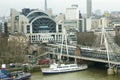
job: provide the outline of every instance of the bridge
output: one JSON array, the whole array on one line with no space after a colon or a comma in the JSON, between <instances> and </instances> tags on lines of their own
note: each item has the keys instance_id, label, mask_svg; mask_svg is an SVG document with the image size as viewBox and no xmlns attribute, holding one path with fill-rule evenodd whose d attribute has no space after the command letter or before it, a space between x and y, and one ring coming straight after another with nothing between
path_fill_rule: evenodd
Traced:
<instances>
[{"instance_id":1,"label":"bridge","mask_svg":"<svg viewBox=\"0 0 120 80\"><path fill-rule=\"evenodd\" d=\"M120 47L115 43L114 38L113 32L106 31L103 27L102 30L102 32L100 33L98 33L98 37L96 39L95 44L91 47L81 46L80 49L80 54L76 54L75 52L76 48L76 46L72 46L67 44L68 43L64 44L63 45L63 41L62 44L48 44L49 47L46 47L46 53L44 55L48 54L52 54L57 55L74 58L86 60L93 61L97 62L108 63L110 69L116 67L114 66L120 65Z\"/></svg>"},{"instance_id":2,"label":"bridge","mask_svg":"<svg viewBox=\"0 0 120 80\"><path fill-rule=\"evenodd\" d=\"M59 51L58 53L58 48L53 48L53 49L50 47L46 47L46 52L43 54L39 56L41 56L49 54L51 54L59 56L59 55L62 56L73 58L81 59L85 60L98 62L107 63L118 65L120 64L120 55L118 56L117 54L115 59L115 55L109 55L113 57L112 58L109 62L108 60L107 55L106 53L105 55L106 51L101 51L102 53L97 52L96 50L91 50L93 51L83 48L81 49L81 53L79 55L74 53L73 54L74 50L73 52L69 52L67 55L67 53L63 51L62 55Z\"/></svg>"}]
</instances>

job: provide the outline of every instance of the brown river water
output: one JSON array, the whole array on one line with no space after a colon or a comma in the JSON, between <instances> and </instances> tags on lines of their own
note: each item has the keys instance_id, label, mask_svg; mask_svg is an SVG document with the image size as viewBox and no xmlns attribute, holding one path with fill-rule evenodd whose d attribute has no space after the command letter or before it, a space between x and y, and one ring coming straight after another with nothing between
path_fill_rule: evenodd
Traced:
<instances>
[{"instance_id":1,"label":"brown river water","mask_svg":"<svg viewBox=\"0 0 120 80\"><path fill-rule=\"evenodd\" d=\"M56 74L52 75L54 74L50 75L43 75L41 72L33 73L32 74L31 80L120 80L120 75L116 74L118 75L114 75L108 76L107 74L107 70L106 69L92 68L88 68L87 70L76 72L68 73Z\"/></svg>"}]
</instances>

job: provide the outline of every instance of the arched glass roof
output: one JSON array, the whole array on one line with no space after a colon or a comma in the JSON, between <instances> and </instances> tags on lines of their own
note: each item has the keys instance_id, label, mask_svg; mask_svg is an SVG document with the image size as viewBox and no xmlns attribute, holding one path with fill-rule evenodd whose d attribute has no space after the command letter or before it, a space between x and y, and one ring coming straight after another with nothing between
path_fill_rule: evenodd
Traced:
<instances>
[{"instance_id":1,"label":"arched glass roof","mask_svg":"<svg viewBox=\"0 0 120 80\"><path fill-rule=\"evenodd\" d=\"M52 33L56 32L56 22L50 18L46 16L41 16L43 17L38 17L33 20L32 19L31 25L32 23L32 33Z\"/></svg>"},{"instance_id":2,"label":"arched glass roof","mask_svg":"<svg viewBox=\"0 0 120 80\"><path fill-rule=\"evenodd\" d=\"M48 16L48 14L42 11L40 11L36 10L38 11L33 11L28 14L27 17L29 19L29 23L31 23L33 19L34 19L39 16Z\"/></svg>"}]
</instances>

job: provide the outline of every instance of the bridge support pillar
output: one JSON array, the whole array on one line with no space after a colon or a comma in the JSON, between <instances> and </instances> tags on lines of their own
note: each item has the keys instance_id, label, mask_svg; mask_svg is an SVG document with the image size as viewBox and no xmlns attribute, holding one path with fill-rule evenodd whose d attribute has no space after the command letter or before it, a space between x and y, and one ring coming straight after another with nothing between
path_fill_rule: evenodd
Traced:
<instances>
[{"instance_id":1,"label":"bridge support pillar","mask_svg":"<svg viewBox=\"0 0 120 80\"><path fill-rule=\"evenodd\" d=\"M113 75L114 73L114 69L112 68L108 68L107 73L109 75Z\"/></svg>"},{"instance_id":2,"label":"bridge support pillar","mask_svg":"<svg viewBox=\"0 0 120 80\"><path fill-rule=\"evenodd\" d=\"M118 74L118 70L115 66L114 70L114 74Z\"/></svg>"}]
</instances>

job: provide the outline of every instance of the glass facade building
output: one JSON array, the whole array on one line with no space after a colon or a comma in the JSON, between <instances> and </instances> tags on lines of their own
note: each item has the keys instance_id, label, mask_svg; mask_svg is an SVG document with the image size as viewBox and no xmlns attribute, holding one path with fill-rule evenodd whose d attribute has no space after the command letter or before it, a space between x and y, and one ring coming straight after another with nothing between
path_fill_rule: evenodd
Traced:
<instances>
[{"instance_id":1,"label":"glass facade building","mask_svg":"<svg viewBox=\"0 0 120 80\"><path fill-rule=\"evenodd\" d=\"M31 11L27 16L29 23L29 24L26 28L26 32L28 36L31 43L36 43L43 42L47 43L45 42L58 42L56 41L60 42L59 41L61 42L62 38L61 35L62 37L62 25L58 25L48 14L42 11L36 10L35 11Z\"/></svg>"},{"instance_id":2,"label":"glass facade building","mask_svg":"<svg viewBox=\"0 0 120 80\"><path fill-rule=\"evenodd\" d=\"M42 17L40 18L39 18L33 21L32 26L32 32L35 33L55 33L56 31L56 23L51 19L47 17Z\"/></svg>"},{"instance_id":3,"label":"glass facade building","mask_svg":"<svg viewBox=\"0 0 120 80\"><path fill-rule=\"evenodd\" d=\"M48 16L49 15L44 12L40 11L33 11L27 15L28 20L29 18L29 23L31 24L32 28L32 33L55 33L56 31L56 23L53 19ZM30 32L28 31L27 31L28 33ZM27 30L29 30L28 28Z\"/></svg>"}]
</instances>

